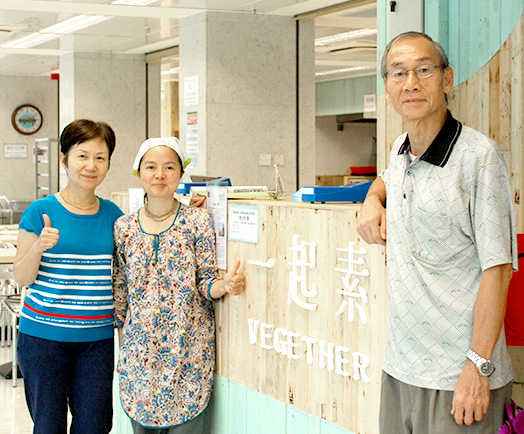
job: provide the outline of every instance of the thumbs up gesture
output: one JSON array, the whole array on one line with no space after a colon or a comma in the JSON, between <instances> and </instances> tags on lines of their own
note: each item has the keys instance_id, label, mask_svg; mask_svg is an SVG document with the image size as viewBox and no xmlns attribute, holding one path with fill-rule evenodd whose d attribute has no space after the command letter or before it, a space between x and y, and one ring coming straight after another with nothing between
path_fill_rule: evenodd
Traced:
<instances>
[{"instance_id":1,"label":"thumbs up gesture","mask_svg":"<svg viewBox=\"0 0 524 434\"><path fill-rule=\"evenodd\" d=\"M224 278L224 288L227 293L234 295L238 295L244 290L245 284L245 276L241 274L237 274L239 268L241 263L238 259L235 264L231 270L227 272Z\"/></svg>"},{"instance_id":2,"label":"thumbs up gesture","mask_svg":"<svg viewBox=\"0 0 524 434\"><path fill-rule=\"evenodd\" d=\"M44 226L37 241L37 249L43 252L53 247L57 244L59 237L59 233L58 229L51 227L51 221L48 215L44 213L43 218L44 222Z\"/></svg>"}]
</instances>

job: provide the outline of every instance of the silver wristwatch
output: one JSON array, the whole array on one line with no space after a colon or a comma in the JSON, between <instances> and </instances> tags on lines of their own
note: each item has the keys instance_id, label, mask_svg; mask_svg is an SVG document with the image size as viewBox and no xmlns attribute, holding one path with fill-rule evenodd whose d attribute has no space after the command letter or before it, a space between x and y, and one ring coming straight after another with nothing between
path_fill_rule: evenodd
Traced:
<instances>
[{"instance_id":1,"label":"silver wristwatch","mask_svg":"<svg viewBox=\"0 0 524 434\"><path fill-rule=\"evenodd\" d=\"M476 366L478 370L480 375L485 376L491 376L495 370L493 363L489 360L485 359L473 351L470 348L466 354L466 357L472 361Z\"/></svg>"}]
</instances>

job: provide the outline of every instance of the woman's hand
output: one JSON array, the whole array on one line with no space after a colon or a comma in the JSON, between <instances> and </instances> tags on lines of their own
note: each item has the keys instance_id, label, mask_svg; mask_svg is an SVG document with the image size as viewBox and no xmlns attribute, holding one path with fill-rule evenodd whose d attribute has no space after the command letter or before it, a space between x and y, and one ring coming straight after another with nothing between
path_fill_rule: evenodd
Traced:
<instances>
[{"instance_id":1,"label":"woman's hand","mask_svg":"<svg viewBox=\"0 0 524 434\"><path fill-rule=\"evenodd\" d=\"M27 286L33 283L37 276L43 252L53 247L57 244L59 237L59 233L58 229L51 227L51 221L47 214L43 214L44 226L39 236L32 232L28 232L20 228L18 239L16 255L13 265L15 279L20 286Z\"/></svg>"},{"instance_id":2,"label":"woman's hand","mask_svg":"<svg viewBox=\"0 0 524 434\"><path fill-rule=\"evenodd\" d=\"M227 272L223 279L216 281L212 286L210 292L212 298L216 300L222 297L227 294L238 295L242 293L245 287L245 276L241 274L236 274L239 268L241 263L238 259L234 266L231 270Z\"/></svg>"},{"instance_id":3,"label":"woman's hand","mask_svg":"<svg viewBox=\"0 0 524 434\"><path fill-rule=\"evenodd\" d=\"M58 229L51 227L51 221L47 214L44 214L43 217L45 224L37 241L35 247L38 251L43 252L53 247L57 244L59 237L59 233Z\"/></svg>"},{"instance_id":4,"label":"woman's hand","mask_svg":"<svg viewBox=\"0 0 524 434\"><path fill-rule=\"evenodd\" d=\"M245 287L245 276L241 274L236 274L239 268L241 263L238 259L234 267L225 275L224 280L224 285L226 293L232 294L233 295L237 295L241 294Z\"/></svg>"}]
</instances>

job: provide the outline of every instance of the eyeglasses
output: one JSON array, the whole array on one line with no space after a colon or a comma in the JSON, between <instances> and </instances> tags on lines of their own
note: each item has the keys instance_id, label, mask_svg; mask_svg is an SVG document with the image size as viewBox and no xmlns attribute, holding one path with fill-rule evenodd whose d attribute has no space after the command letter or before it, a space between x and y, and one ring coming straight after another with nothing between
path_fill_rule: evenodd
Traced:
<instances>
[{"instance_id":1,"label":"eyeglasses","mask_svg":"<svg viewBox=\"0 0 524 434\"><path fill-rule=\"evenodd\" d=\"M431 77L434 73L437 68L440 68L440 66L436 65L423 64L414 69L407 70L403 68L399 67L392 69L386 73L388 79L395 82L402 82L406 80L410 71L413 71L416 76L421 79L425 79Z\"/></svg>"}]
</instances>

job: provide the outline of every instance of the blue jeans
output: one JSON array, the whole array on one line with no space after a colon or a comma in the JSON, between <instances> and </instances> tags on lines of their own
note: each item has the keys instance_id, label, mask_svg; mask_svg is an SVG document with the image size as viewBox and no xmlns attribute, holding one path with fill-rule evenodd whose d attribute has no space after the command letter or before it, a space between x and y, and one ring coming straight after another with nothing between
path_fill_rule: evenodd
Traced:
<instances>
[{"instance_id":1,"label":"blue jeans","mask_svg":"<svg viewBox=\"0 0 524 434\"><path fill-rule=\"evenodd\" d=\"M112 428L112 385L114 365L114 338L91 342L60 342L41 339L20 333L18 343L18 356L21 370L23 374L26 400L34 425L34 434L67 434L67 411L69 406L72 417L70 434L107 434Z\"/></svg>"}]
</instances>

